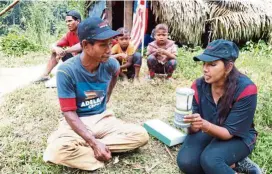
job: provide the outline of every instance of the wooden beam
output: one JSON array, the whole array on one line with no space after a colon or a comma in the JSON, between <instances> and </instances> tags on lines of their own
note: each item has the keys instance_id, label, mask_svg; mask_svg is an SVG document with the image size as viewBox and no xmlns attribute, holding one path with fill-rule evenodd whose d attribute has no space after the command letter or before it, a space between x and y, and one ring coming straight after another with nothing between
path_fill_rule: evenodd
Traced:
<instances>
[{"instance_id":1,"label":"wooden beam","mask_svg":"<svg viewBox=\"0 0 272 174\"><path fill-rule=\"evenodd\" d=\"M108 10L108 14L107 19L110 26L112 27L112 1L107 1L106 4L106 6Z\"/></svg>"},{"instance_id":2,"label":"wooden beam","mask_svg":"<svg viewBox=\"0 0 272 174\"><path fill-rule=\"evenodd\" d=\"M133 20L132 22L133 12L133 1L124 1L124 27L130 31L131 31Z\"/></svg>"},{"instance_id":3,"label":"wooden beam","mask_svg":"<svg viewBox=\"0 0 272 174\"><path fill-rule=\"evenodd\" d=\"M16 0L7 7L0 12L0 16L2 16L4 14L16 5L20 0Z\"/></svg>"}]
</instances>

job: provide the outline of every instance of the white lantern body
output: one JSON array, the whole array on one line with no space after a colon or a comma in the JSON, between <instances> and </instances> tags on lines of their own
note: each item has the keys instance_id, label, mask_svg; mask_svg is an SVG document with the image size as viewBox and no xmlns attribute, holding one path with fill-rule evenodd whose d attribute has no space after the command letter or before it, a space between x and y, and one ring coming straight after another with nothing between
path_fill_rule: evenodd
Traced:
<instances>
[{"instance_id":1,"label":"white lantern body","mask_svg":"<svg viewBox=\"0 0 272 174\"><path fill-rule=\"evenodd\" d=\"M189 88L177 88L176 93L176 109L184 111L188 111L192 110L192 106L193 96L195 92L193 89Z\"/></svg>"},{"instance_id":2,"label":"white lantern body","mask_svg":"<svg viewBox=\"0 0 272 174\"><path fill-rule=\"evenodd\" d=\"M181 111L177 109L175 109L175 113L174 118L175 116L174 121L174 125L178 128L186 128L190 127L190 123L187 123L183 122L184 116L187 115L191 114L193 112L191 111Z\"/></svg>"}]
</instances>

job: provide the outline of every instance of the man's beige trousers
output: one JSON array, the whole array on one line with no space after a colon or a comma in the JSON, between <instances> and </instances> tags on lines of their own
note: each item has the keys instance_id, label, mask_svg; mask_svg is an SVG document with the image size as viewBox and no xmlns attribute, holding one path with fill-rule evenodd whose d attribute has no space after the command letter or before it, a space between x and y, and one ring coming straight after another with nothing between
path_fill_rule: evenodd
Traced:
<instances>
[{"instance_id":1,"label":"man's beige trousers","mask_svg":"<svg viewBox=\"0 0 272 174\"><path fill-rule=\"evenodd\" d=\"M60 123L58 130L52 133L48 139L48 145L44 153L43 157L44 161L84 170L95 170L104 166L103 162L97 160L94 156L93 150L79 135L75 133L64 119ZM128 124L113 116L113 113L110 111L106 111L102 113L94 116L86 117L80 117L81 120L85 125L90 132L100 141L109 147L111 152L124 152L129 151L135 149L144 145L148 142L149 137L146 131L143 127L132 124Z\"/></svg>"}]
</instances>

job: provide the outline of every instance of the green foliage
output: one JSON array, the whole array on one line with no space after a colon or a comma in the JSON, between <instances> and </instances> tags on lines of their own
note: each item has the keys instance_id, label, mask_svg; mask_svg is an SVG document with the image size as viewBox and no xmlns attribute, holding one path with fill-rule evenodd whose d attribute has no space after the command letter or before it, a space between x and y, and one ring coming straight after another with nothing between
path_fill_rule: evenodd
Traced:
<instances>
[{"instance_id":1,"label":"green foliage","mask_svg":"<svg viewBox=\"0 0 272 174\"><path fill-rule=\"evenodd\" d=\"M266 55L272 52L272 46L267 44L264 40L260 40L256 43L252 41L247 41L246 44L242 49L242 51L246 51L253 52L256 54Z\"/></svg>"},{"instance_id":2,"label":"green foliage","mask_svg":"<svg viewBox=\"0 0 272 174\"><path fill-rule=\"evenodd\" d=\"M249 42L247 46L247 51L242 51L236 64L241 71L248 76L254 81L257 86L258 90L258 100L257 107L254 119L254 122L259 133L257 140L257 144L251 156L253 160L263 168L266 169L266 173L272 173L272 165L271 167L272 159L272 151L268 148L272 146L271 142L272 138L272 116L271 118L272 108L271 104L272 102L272 73L271 69L272 63L272 53L271 46L260 40L258 43ZM242 50L246 50L245 48Z\"/></svg>"},{"instance_id":3,"label":"green foliage","mask_svg":"<svg viewBox=\"0 0 272 174\"><path fill-rule=\"evenodd\" d=\"M0 35L3 34L7 34L9 27L9 26L14 25L15 21L17 21L15 16L14 15L13 11L17 10L16 9L16 5L13 9L3 14L0 18ZM7 0L5 1L0 1L0 11L1 11L7 7L11 2L12 4L12 1L11 0Z\"/></svg>"},{"instance_id":4,"label":"green foliage","mask_svg":"<svg viewBox=\"0 0 272 174\"><path fill-rule=\"evenodd\" d=\"M68 1L68 9L71 10L77 10L81 15L82 20L86 17L85 14L86 16L85 11L85 1L79 0L74 0L72 1Z\"/></svg>"},{"instance_id":5,"label":"green foliage","mask_svg":"<svg viewBox=\"0 0 272 174\"><path fill-rule=\"evenodd\" d=\"M247 75L251 77L253 81L257 84L258 90L258 105L256 113L255 122L256 120L257 125L261 125L264 127L269 126L271 129L272 125L272 118L270 115L272 111L272 107L270 103L272 102L272 91L271 93L272 85L272 73L271 69L272 63L272 46L267 44L263 41L259 41L258 43L254 43L251 41L241 50L245 50L241 54L240 58L238 60L239 65L243 67L243 72Z\"/></svg>"},{"instance_id":6,"label":"green foliage","mask_svg":"<svg viewBox=\"0 0 272 174\"><path fill-rule=\"evenodd\" d=\"M1 40L0 45L1 45L1 49L6 55L10 55L19 56L24 55L27 53L37 51L41 49L42 48L38 45L32 42L23 34L9 33L8 35L3 37Z\"/></svg>"},{"instance_id":7,"label":"green foliage","mask_svg":"<svg viewBox=\"0 0 272 174\"><path fill-rule=\"evenodd\" d=\"M264 169L264 173L271 174L272 172L272 168L271 164L272 160L272 149L271 151L272 143L272 132L271 128L256 127L259 132L259 134L257 138L257 143L256 147L251 156L252 159L263 169Z\"/></svg>"},{"instance_id":8,"label":"green foliage","mask_svg":"<svg viewBox=\"0 0 272 174\"><path fill-rule=\"evenodd\" d=\"M189 80L193 81L195 79L200 77L201 75L201 67L199 62L195 62L193 61L193 57L201 53L202 49L198 47L194 48L194 49L186 47L182 47L178 52L178 65L176 71L177 72L173 75L176 77L178 77L182 76Z\"/></svg>"},{"instance_id":9,"label":"green foliage","mask_svg":"<svg viewBox=\"0 0 272 174\"><path fill-rule=\"evenodd\" d=\"M22 1L13 8L13 9L4 15L3 18L0 18L0 32L3 36L4 40L2 43L2 49L5 54L18 55L16 56L22 55L29 51L34 51L47 49L49 45L50 45L67 32L67 28L65 22L66 11L73 9L79 11L82 15L84 11L84 1L58 1L51 3L54 1ZM11 2L0 2L0 9L5 7ZM13 34L10 35L9 33L14 33L14 28L17 33L23 33L23 35L19 34L21 36L16 36ZM25 44L29 44L28 46Z\"/></svg>"},{"instance_id":10,"label":"green foliage","mask_svg":"<svg viewBox=\"0 0 272 174\"><path fill-rule=\"evenodd\" d=\"M50 35L50 22L52 15L50 15L51 11L51 10L46 2L38 2L34 3L28 8L28 9L30 13L30 16L29 16L31 20L27 20L27 27L26 32L30 37L31 35L32 40L37 41L38 44L43 45L45 42L46 44L46 37L47 39Z\"/></svg>"},{"instance_id":11,"label":"green foliage","mask_svg":"<svg viewBox=\"0 0 272 174\"><path fill-rule=\"evenodd\" d=\"M40 1L30 3L24 10L25 17L26 19L24 23L25 25L26 35L32 40L36 43L44 47L46 47L56 40L59 36L64 34L67 30L65 23L65 13L67 10L67 3L61 2L57 2L53 4L52 2Z\"/></svg>"}]
</instances>

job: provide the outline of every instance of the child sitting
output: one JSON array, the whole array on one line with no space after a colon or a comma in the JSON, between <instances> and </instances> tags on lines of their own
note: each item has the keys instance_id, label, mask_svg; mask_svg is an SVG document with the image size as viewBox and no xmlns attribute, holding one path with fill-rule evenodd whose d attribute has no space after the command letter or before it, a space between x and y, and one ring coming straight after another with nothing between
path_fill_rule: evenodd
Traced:
<instances>
[{"instance_id":1,"label":"child sitting","mask_svg":"<svg viewBox=\"0 0 272 174\"><path fill-rule=\"evenodd\" d=\"M155 28L154 35L155 41L152 42L148 45L147 50L147 57L148 55L147 63L149 71L150 79L154 78L155 74L165 74L167 79L171 78L174 70L176 69L177 61L176 62L177 50L177 45L175 45L174 41L168 39L168 28L166 24L158 24Z\"/></svg>"},{"instance_id":2,"label":"child sitting","mask_svg":"<svg viewBox=\"0 0 272 174\"><path fill-rule=\"evenodd\" d=\"M121 33L121 35L117 36L116 41L117 39L117 44L115 44L112 48L111 53L119 62L121 66L120 67L120 76L124 79L122 80L127 81L127 79L134 78L134 82L135 80L139 82L139 74L142 62L142 58L140 54L141 53L136 52L134 47L132 43L130 43L130 35L129 31L124 28L119 28L117 31Z\"/></svg>"}]
</instances>

